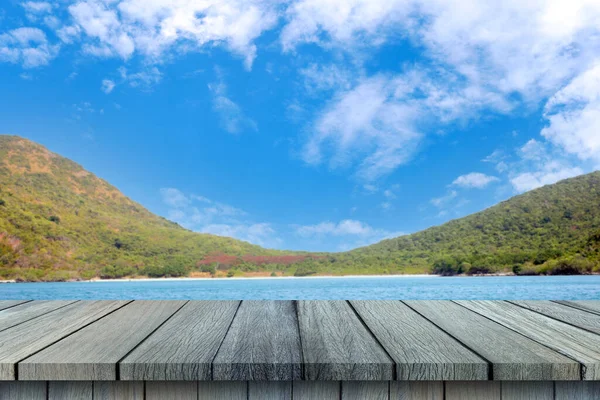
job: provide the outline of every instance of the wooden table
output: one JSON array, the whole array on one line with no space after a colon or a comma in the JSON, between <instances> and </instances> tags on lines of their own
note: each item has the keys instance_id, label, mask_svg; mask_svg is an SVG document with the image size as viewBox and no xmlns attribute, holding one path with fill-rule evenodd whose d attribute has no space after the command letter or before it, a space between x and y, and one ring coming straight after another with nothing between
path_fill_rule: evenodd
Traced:
<instances>
[{"instance_id":1,"label":"wooden table","mask_svg":"<svg viewBox=\"0 0 600 400\"><path fill-rule=\"evenodd\" d=\"M217 301L34 301L0 300L0 399L415 399L600 399L600 301Z\"/></svg>"}]
</instances>

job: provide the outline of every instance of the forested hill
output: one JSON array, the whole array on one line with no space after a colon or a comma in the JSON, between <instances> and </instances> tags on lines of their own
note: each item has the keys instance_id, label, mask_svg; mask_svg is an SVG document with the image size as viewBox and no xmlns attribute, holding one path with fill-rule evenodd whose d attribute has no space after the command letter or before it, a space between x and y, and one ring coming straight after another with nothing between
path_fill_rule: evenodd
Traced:
<instances>
[{"instance_id":1,"label":"forested hill","mask_svg":"<svg viewBox=\"0 0 600 400\"><path fill-rule=\"evenodd\" d=\"M189 275L218 276L254 275L373 274L437 273L441 274L507 272L522 274L587 273L600 270L600 172L573 178L520 195L481 212L421 232L392 239L344 253L316 254L269 250L239 240L192 232L153 214L77 164L23 138L0 135L0 279L48 280L88 279L93 277L116 278L127 276L185 276Z\"/></svg>"},{"instance_id":2,"label":"forested hill","mask_svg":"<svg viewBox=\"0 0 600 400\"><path fill-rule=\"evenodd\" d=\"M519 273L567 273L588 272L598 267L598 244L600 240L600 172L594 172L546 186L512 198L484 211L413 234L387 240L340 255L338 262L345 263L350 261L367 265L380 263L392 272L406 270L425 271L431 269L438 273L481 273L514 270Z\"/></svg>"},{"instance_id":3,"label":"forested hill","mask_svg":"<svg viewBox=\"0 0 600 400\"><path fill-rule=\"evenodd\" d=\"M174 276L187 275L199 261L212 254L236 256L278 256L282 252L269 250L234 239L191 232L174 223L153 214L125 196L113 186L69 160L51 152L42 146L20 137L0 135L0 279L45 280L63 280L75 278L89 278L101 275L116 277L127 275Z\"/></svg>"}]
</instances>

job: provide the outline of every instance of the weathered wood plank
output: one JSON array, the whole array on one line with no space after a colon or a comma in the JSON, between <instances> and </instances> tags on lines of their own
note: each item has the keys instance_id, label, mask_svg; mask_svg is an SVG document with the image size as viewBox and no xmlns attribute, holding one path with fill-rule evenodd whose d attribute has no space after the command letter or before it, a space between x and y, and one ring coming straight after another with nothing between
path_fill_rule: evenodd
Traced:
<instances>
[{"instance_id":1,"label":"weathered wood plank","mask_svg":"<svg viewBox=\"0 0 600 400\"><path fill-rule=\"evenodd\" d=\"M341 389L341 400L389 400L389 382L383 381L384 382L368 381L343 381Z\"/></svg>"},{"instance_id":2,"label":"weathered wood plank","mask_svg":"<svg viewBox=\"0 0 600 400\"><path fill-rule=\"evenodd\" d=\"M296 311L293 301L243 301L223 342L213 362L213 380L296 380L302 377L302 358Z\"/></svg>"},{"instance_id":3,"label":"weathered wood plank","mask_svg":"<svg viewBox=\"0 0 600 400\"><path fill-rule=\"evenodd\" d=\"M93 400L93 382L89 381L53 381L48 383L48 400Z\"/></svg>"},{"instance_id":4,"label":"weathered wood plank","mask_svg":"<svg viewBox=\"0 0 600 400\"><path fill-rule=\"evenodd\" d=\"M581 328L595 333L600 334L600 315L598 315L550 301L513 301L509 302L536 312Z\"/></svg>"},{"instance_id":5,"label":"weathered wood plank","mask_svg":"<svg viewBox=\"0 0 600 400\"><path fill-rule=\"evenodd\" d=\"M94 400L144 400L144 382L140 381L135 382L115 381L95 381L93 384L93 396Z\"/></svg>"},{"instance_id":6,"label":"weathered wood plank","mask_svg":"<svg viewBox=\"0 0 600 400\"><path fill-rule=\"evenodd\" d=\"M424 381L406 381L402 382L390 382L390 400L444 400L444 383L440 381L432 381L428 382Z\"/></svg>"},{"instance_id":7,"label":"weathered wood plank","mask_svg":"<svg viewBox=\"0 0 600 400\"><path fill-rule=\"evenodd\" d=\"M146 385L146 400L198 400L198 382L165 381L148 381L144 384Z\"/></svg>"},{"instance_id":8,"label":"weathered wood plank","mask_svg":"<svg viewBox=\"0 0 600 400\"><path fill-rule=\"evenodd\" d=\"M580 364L525 337L509 329L459 305L448 301L404 301L412 308L446 332L491 363L492 363L493 380L580 380Z\"/></svg>"},{"instance_id":9,"label":"weathered wood plank","mask_svg":"<svg viewBox=\"0 0 600 400\"><path fill-rule=\"evenodd\" d=\"M427 381L442 380L488 380L488 363L479 357L460 343L404 304L398 301L351 301L352 305L371 331L394 360L396 364L396 380L423 380Z\"/></svg>"},{"instance_id":10,"label":"weathered wood plank","mask_svg":"<svg viewBox=\"0 0 600 400\"><path fill-rule=\"evenodd\" d=\"M539 382L531 381L526 382L522 381L512 382L504 381L501 386L502 400L554 400L554 382L548 381L543 381Z\"/></svg>"},{"instance_id":11,"label":"weathered wood plank","mask_svg":"<svg viewBox=\"0 0 600 400\"><path fill-rule=\"evenodd\" d=\"M168 321L120 362L120 380L211 380L211 364L225 336L239 305L240 301L192 301L185 305Z\"/></svg>"},{"instance_id":12,"label":"weathered wood plank","mask_svg":"<svg viewBox=\"0 0 600 400\"><path fill-rule=\"evenodd\" d=\"M0 310L8 309L9 308L22 304L32 301L30 300L0 300Z\"/></svg>"},{"instance_id":13,"label":"weathered wood plank","mask_svg":"<svg viewBox=\"0 0 600 400\"><path fill-rule=\"evenodd\" d=\"M445 400L501 400L501 382L495 382L489 381L485 382L481 381L471 381L465 382L453 381L445 382Z\"/></svg>"},{"instance_id":14,"label":"weathered wood plank","mask_svg":"<svg viewBox=\"0 0 600 400\"><path fill-rule=\"evenodd\" d=\"M9 381L7 382L0 382L0 399L5 400L47 400L47 386L46 382L29 382Z\"/></svg>"},{"instance_id":15,"label":"weathered wood plank","mask_svg":"<svg viewBox=\"0 0 600 400\"><path fill-rule=\"evenodd\" d=\"M593 313L600 314L600 300L589 300L585 301L555 301L558 303L566 305L571 307L580 309L589 312Z\"/></svg>"},{"instance_id":16,"label":"weathered wood plank","mask_svg":"<svg viewBox=\"0 0 600 400\"><path fill-rule=\"evenodd\" d=\"M75 300L69 300L67 301L33 301L14 306L0 311L0 331L2 331L56 310L76 302Z\"/></svg>"},{"instance_id":17,"label":"weathered wood plank","mask_svg":"<svg viewBox=\"0 0 600 400\"><path fill-rule=\"evenodd\" d=\"M250 381L248 388L248 400L292 400L292 382L272 381L261 382L255 381Z\"/></svg>"},{"instance_id":18,"label":"weathered wood plank","mask_svg":"<svg viewBox=\"0 0 600 400\"><path fill-rule=\"evenodd\" d=\"M347 302L343 301L301 301L297 303L303 355L305 379L312 380L389 380L393 379L394 363L385 352L355 314Z\"/></svg>"},{"instance_id":19,"label":"weathered wood plank","mask_svg":"<svg viewBox=\"0 0 600 400\"><path fill-rule=\"evenodd\" d=\"M341 383L334 381L293 381L293 400L339 400L341 393Z\"/></svg>"},{"instance_id":20,"label":"weathered wood plank","mask_svg":"<svg viewBox=\"0 0 600 400\"><path fill-rule=\"evenodd\" d=\"M224 382L198 382L198 400L214 400L218 399L237 400L246 400L248 397L248 382L232 381L228 381Z\"/></svg>"},{"instance_id":21,"label":"weathered wood plank","mask_svg":"<svg viewBox=\"0 0 600 400\"><path fill-rule=\"evenodd\" d=\"M555 400L596 400L600 399L600 382L582 381L584 382L555 382Z\"/></svg>"},{"instance_id":22,"label":"weathered wood plank","mask_svg":"<svg viewBox=\"0 0 600 400\"><path fill-rule=\"evenodd\" d=\"M15 380L15 364L20 361L57 341L114 311L128 303L124 301L91 301L87 302L78 302L67 306L55 311L0 332L0 380Z\"/></svg>"},{"instance_id":23,"label":"weathered wood plank","mask_svg":"<svg viewBox=\"0 0 600 400\"><path fill-rule=\"evenodd\" d=\"M117 374L116 364L121 359L184 305L186 301L135 301L53 345L19 363L19 380L117 380Z\"/></svg>"},{"instance_id":24,"label":"weathered wood plank","mask_svg":"<svg viewBox=\"0 0 600 400\"><path fill-rule=\"evenodd\" d=\"M582 375L584 380L600 380L600 336L547 317L507 302L497 301L459 301L458 303L469 309L503 325L583 364Z\"/></svg>"}]
</instances>

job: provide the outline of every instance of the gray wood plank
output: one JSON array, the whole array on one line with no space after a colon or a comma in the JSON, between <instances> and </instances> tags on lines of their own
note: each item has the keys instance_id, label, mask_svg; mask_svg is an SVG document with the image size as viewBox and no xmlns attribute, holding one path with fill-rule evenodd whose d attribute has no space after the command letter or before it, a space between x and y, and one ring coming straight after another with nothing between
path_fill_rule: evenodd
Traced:
<instances>
[{"instance_id":1,"label":"gray wood plank","mask_svg":"<svg viewBox=\"0 0 600 400\"><path fill-rule=\"evenodd\" d=\"M55 311L0 332L0 380L15 380L15 364L70 334L114 311L128 303L124 301L87 301L72 304Z\"/></svg>"},{"instance_id":2,"label":"gray wood plank","mask_svg":"<svg viewBox=\"0 0 600 400\"><path fill-rule=\"evenodd\" d=\"M19 304L23 304L32 301L30 300L0 300L0 310L2 310L19 305Z\"/></svg>"},{"instance_id":3,"label":"gray wood plank","mask_svg":"<svg viewBox=\"0 0 600 400\"><path fill-rule=\"evenodd\" d=\"M545 382L545 381L540 382L530 381L527 382L521 381L514 382L504 381L501 386L502 400L554 400L554 382L549 381Z\"/></svg>"},{"instance_id":4,"label":"gray wood plank","mask_svg":"<svg viewBox=\"0 0 600 400\"><path fill-rule=\"evenodd\" d=\"M168 321L120 362L120 380L211 380L211 364L225 336L239 305L240 301L191 301L184 306Z\"/></svg>"},{"instance_id":5,"label":"gray wood plank","mask_svg":"<svg viewBox=\"0 0 600 400\"><path fill-rule=\"evenodd\" d=\"M305 379L312 380L389 380L393 379L394 362L393 362L358 318L347 302L343 301L301 301L297 303L303 355Z\"/></svg>"},{"instance_id":6,"label":"gray wood plank","mask_svg":"<svg viewBox=\"0 0 600 400\"><path fill-rule=\"evenodd\" d=\"M339 400L341 393L341 383L336 381L293 381L293 400Z\"/></svg>"},{"instance_id":7,"label":"gray wood plank","mask_svg":"<svg viewBox=\"0 0 600 400\"><path fill-rule=\"evenodd\" d=\"M213 380L296 380L302 378L302 358L297 316L293 301L243 301L223 342L213 362Z\"/></svg>"},{"instance_id":8,"label":"gray wood plank","mask_svg":"<svg viewBox=\"0 0 600 400\"><path fill-rule=\"evenodd\" d=\"M582 381L584 382L555 382L555 400L596 400L600 399L600 382Z\"/></svg>"},{"instance_id":9,"label":"gray wood plank","mask_svg":"<svg viewBox=\"0 0 600 400\"><path fill-rule=\"evenodd\" d=\"M450 381L445 383L445 400L501 400L501 382L497 382L487 381L489 382L475 381L462 382L456 381Z\"/></svg>"},{"instance_id":10,"label":"gray wood plank","mask_svg":"<svg viewBox=\"0 0 600 400\"><path fill-rule=\"evenodd\" d=\"M399 382L395 381L390 383L390 400L444 400L444 383L440 381L409 381Z\"/></svg>"},{"instance_id":11,"label":"gray wood plank","mask_svg":"<svg viewBox=\"0 0 600 400\"><path fill-rule=\"evenodd\" d=\"M292 400L292 382L272 381L263 382L255 381L250 381L248 387L248 400Z\"/></svg>"},{"instance_id":12,"label":"gray wood plank","mask_svg":"<svg viewBox=\"0 0 600 400\"><path fill-rule=\"evenodd\" d=\"M593 313L600 314L600 300L589 300L585 301L555 301L558 303L566 305L571 307L580 309L589 312Z\"/></svg>"},{"instance_id":13,"label":"gray wood plank","mask_svg":"<svg viewBox=\"0 0 600 400\"><path fill-rule=\"evenodd\" d=\"M248 382L225 381L223 382L198 382L198 400L246 400L248 397Z\"/></svg>"},{"instance_id":14,"label":"gray wood plank","mask_svg":"<svg viewBox=\"0 0 600 400\"><path fill-rule=\"evenodd\" d=\"M389 382L385 381L380 382L372 381L343 381L341 389L341 400L389 400Z\"/></svg>"},{"instance_id":15,"label":"gray wood plank","mask_svg":"<svg viewBox=\"0 0 600 400\"><path fill-rule=\"evenodd\" d=\"M0 331L2 331L56 310L76 302L76 300L68 300L66 301L33 301L14 306L0 311Z\"/></svg>"},{"instance_id":16,"label":"gray wood plank","mask_svg":"<svg viewBox=\"0 0 600 400\"><path fill-rule=\"evenodd\" d=\"M598 315L550 301L513 301L509 302L547 316L567 323L595 333L600 334L600 315Z\"/></svg>"},{"instance_id":17,"label":"gray wood plank","mask_svg":"<svg viewBox=\"0 0 600 400\"><path fill-rule=\"evenodd\" d=\"M449 301L405 301L405 303L488 361L492 363L493 367L493 380L580 380L580 364L507 328L461 306Z\"/></svg>"},{"instance_id":18,"label":"gray wood plank","mask_svg":"<svg viewBox=\"0 0 600 400\"><path fill-rule=\"evenodd\" d=\"M394 360L396 364L396 380L488 380L488 363L447 334L404 304L398 301L351 301L352 305L371 331Z\"/></svg>"},{"instance_id":19,"label":"gray wood plank","mask_svg":"<svg viewBox=\"0 0 600 400\"><path fill-rule=\"evenodd\" d=\"M94 400L144 400L144 382L140 381L136 382L114 381L95 381L93 384L93 396Z\"/></svg>"},{"instance_id":20,"label":"gray wood plank","mask_svg":"<svg viewBox=\"0 0 600 400\"><path fill-rule=\"evenodd\" d=\"M5 400L47 400L47 387L46 382L30 382L8 381L6 382L0 382L0 399Z\"/></svg>"},{"instance_id":21,"label":"gray wood plank","mask_svg":"<svg viewBox=\"0 0 600 400\"><path fill-rule=\"evenodd\" d=\"M48 383L48 400L93 400L93 382L89 381L54 381Z\"/></svg>"},{"instance_id":22,"label":"gray wood plank","mask_svg":"<svg viewBox=\"0 0 600 400\"><path fill-rule=\"evenodd\" d=\"M582 374L584 380L600 380L600 336L547 317L507 302L497 301L459 301L458 303L469 309L497 322L579 362L583 365Z\"/></svg>"},{"instance_id":23,"label":"gray wood plank","mask_svg":"<svg viewBox=\"0 0 600 400\"><path fill-rule=\"evenodd\" d=\"M117 362L128 354L134 347L140 343L185 304L185 301L135 301L19 363L19 380L117 380Z\"/></svg>"},{"instance_id":24,"label":"gray wood plank","mask_svg":"<svg viewBox=\"0 0 600 400\"><path fill-rule=\"evenodd\" d=\"M164 381L145 381L146 389L146 400L198 400L198 382Z\"/></svg>"}]
</instances>

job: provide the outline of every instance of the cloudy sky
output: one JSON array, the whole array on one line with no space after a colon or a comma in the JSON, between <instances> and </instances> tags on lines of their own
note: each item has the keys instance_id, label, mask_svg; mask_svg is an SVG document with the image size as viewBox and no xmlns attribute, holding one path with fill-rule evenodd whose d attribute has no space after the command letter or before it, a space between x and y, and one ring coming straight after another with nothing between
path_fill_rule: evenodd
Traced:
<instances>
[{"instance_id":1,"label":"cloudy sky","mask_svg":"<svg viewBox=\"0 0 600 400\"><path fill-rule=\"evenodd\" d=\"M142 205L193 230L231 236L269 247L296 249L340 251L401 234L414 232L483 209L514 195L596 169L600 164L600 2L594 0L471 1L467 0L95 0L46 2L6 0L0 6L0 132L28 137L77 162L112 183Z\"/></svg>"}]
</instances>

